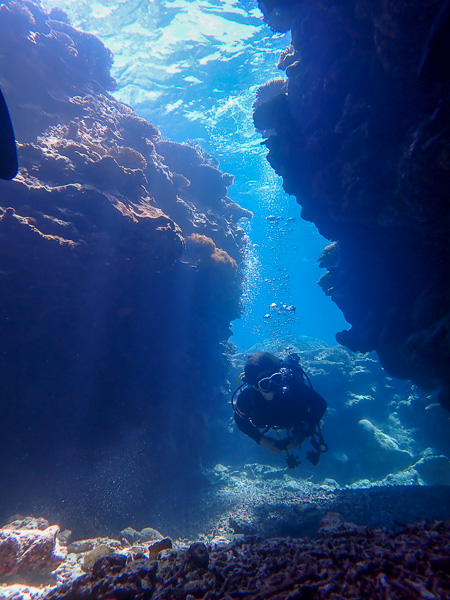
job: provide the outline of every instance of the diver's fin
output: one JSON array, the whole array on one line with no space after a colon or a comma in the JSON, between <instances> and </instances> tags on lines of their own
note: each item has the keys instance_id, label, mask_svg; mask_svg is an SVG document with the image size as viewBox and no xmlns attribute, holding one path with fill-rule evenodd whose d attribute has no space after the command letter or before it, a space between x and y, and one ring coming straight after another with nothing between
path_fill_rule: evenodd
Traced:
<instances>
[{"instance_id":1,"label":"diver's fin","mask_svg":"<svg viewBox=\"0 0 450 600\"><path fill-rule=\"evenodd\" d=\"M433 23L423 49L417 72L418 77L431 80L440 81L446 81L450 76L450 0L445 0Z\"/></svg>"},{"instance_id":2,"label":"diver's fin","mask_svg":"<svg viewBox=\"0 0 450 600\"><path fill-rule=\"evenodd\" d=\"M8 180L12 179L16 176L18 169L18 163L16 145L14 132L7 105L2 92L0 91L0 178Z\"/></svg>"}]
</instances>

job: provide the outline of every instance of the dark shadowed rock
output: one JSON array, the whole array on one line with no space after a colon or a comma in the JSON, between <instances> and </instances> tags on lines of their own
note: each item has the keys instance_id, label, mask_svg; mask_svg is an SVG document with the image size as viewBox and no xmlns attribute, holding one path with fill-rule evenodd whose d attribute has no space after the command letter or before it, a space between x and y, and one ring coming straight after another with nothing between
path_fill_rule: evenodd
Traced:
<instances>
[{"instance_id":1,"label":"dark shadowed rock","mask_svg":"<svg viewBox=\"0 0 450 600\"><path fill-rule=\"evenodd\" d=\"M110 514L121 529L128 521L126 511L161 501L169 486L175 492L197 484L200 455L212 451L207 422L221 401L227 369L226 342L231 333L230 322L240 314L241 275L240 265L244 234L235 222L245 212L226 195L233 178L219 170L217 161L198 147L162 140L158 129L108 94L116 85L110 74L112 55L97 38L72 28L57 11L49 18L36 1L7 2L0 6L0 66L3 90L15 125L21 171L13 182L0 182L0 268L1 344L0 379L6 407L0 444L0 463L9 492L5 515L17 509L18 497L26 508L39 497L49 510L82 513L88 527L81 535L93 534L92 514Z\"/></svg>"},{"instance_id":2,"label":"dark shadowed rock","mask_svg":"<svg viewBox=\"0 0 450 600\"><path fill-rule=\"evenodd\" d=\"M323 235L333 241L320 258L327 271L319 282L325 293L339 306L352 329L338 333L337 341L354 351L376 351L386 369L394 376L411 380L427 389L450 387L449 303L450 295L448 272L450 253L448 207L449 150L450 146L448 57L428 55L438 64L440 77L417 77L422 54L430 44L449 44L436 24L448 18L448 3L406 0L402 2L348 2L325 0L314 2L260 1L267 22L275 29L292 31L292 45L282 54L279 66L286 71L286 83L272 86L275 94L260 94L254 113L255 126L266 133L269 163L283 177L285 190L300 202L304 219L314 222ZM442 17L437 14L442 4L446 7ZM448 393L442 395L444 407Z\"/></svg>"}]
</instances>

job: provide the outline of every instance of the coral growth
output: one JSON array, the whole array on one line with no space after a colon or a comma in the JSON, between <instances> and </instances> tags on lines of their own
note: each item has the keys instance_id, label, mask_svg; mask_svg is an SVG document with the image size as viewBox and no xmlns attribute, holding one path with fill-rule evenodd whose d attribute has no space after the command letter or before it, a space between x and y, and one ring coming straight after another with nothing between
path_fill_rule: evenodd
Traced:
<instances>
[{"instance_id":1,"label":"coral growth","mask_svg":"<svg viewBox=\"0 0 450 600\"><path fill-rule=\"evenodd\" d=\"M195 253L199 255L199 260L207 261L208 259L216 263L221 263L232 269L236 269L237 265L236 261L228 255L225 251L218 248L216 246L212 239L206 236L194 233L189 236L186 241L192 245Z\"/></svg>"},{"instance_id":2,"label":"coral growth","mask_svg":"<svg viewBox=\"0 0 450 600\"><path fill-rule=\"evenodd\" d=\"M163 141L159 130L107 93L116 86L110 74L112 55L97 38L72 28L57 10L50 17L36 0L0 3L0 64L3 91L10 107L18 144L20 171L14 181L0 183L1 349L0 380L6 408L2 418L9 426L0 439L0 462L9 494L1 508L5 516L16 507L18 498L27 505L31 496L44 498L43 504L76 505L107 515L113 508L98 505L97 490L103 486L102 498L105 503L109 493L117 498L117 477L139 484L140 494L123 493L146 508L149 494L162 497L158 485L188 485L197 475L201 453L209 451L207 437L198 434L220 401L220 387L226 380L227 360L222 351L230 333L230 321L240 315L241 276L240 269L244 232L236 225L240 215L252 216L226 196L233 176L221 172L215 159L196 146ZM194 265L187 260L186 241L193 233L210 241L212 252ZM45 486L33 478L44 469L48 480ZM125 518L119 500L115 507L119 519ZM24 489L23 482L29 476L34 480ZM53 500L56 488L64 499ZM104 475L113 464L114 475Z\"/></svg>"}]
</instances>

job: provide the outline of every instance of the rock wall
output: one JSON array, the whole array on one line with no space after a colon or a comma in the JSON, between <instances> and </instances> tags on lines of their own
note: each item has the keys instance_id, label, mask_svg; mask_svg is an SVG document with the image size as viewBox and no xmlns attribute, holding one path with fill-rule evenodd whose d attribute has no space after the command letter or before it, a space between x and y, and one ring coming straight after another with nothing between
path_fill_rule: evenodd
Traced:
<instances>
[{"instance_id":1,"label":"rock wall","mask_svg":"<svg viewBox=\"0 0 450 600\"><path fill-rule=\"evenodd\" d=\"M318 283L342 311L352 328L337 335L338 342L357 352L375 351L390 375L411 380L427 389L442 388L441 403L450 409L450 311L448 185L450 162L448 29L450 4L442 1L416 0L393 1L337 0L300 1L259 0L266 19L274 29L292 32L292 44L281 56L279 66L287 76L260 89L255 105L254 123L264 133L270 165L284 178L284 187L302 205L302 217L313 222L324 236L333 241L320 258L327 271Z\"/></svg>"},{"instance_id":2,"label":"rock wall","mask_svg":"<svg viewBox=\"0 0 450 600\"><path fill-rule=\"evenodd\" d=\"M168 489L183 489L193 483L202 455L213 452L213 415L222 397L228 361L225 356L230 322L240 314L242 230L235 224L241 216L252 216L226 196L233 177L220 171L214 158L195 146L165 141L158 129L109 95L116 85L110 74L112 56L97 38L71 28L59 10L48 15L32 0L0 4L0 84L8 103L17 138L20 172L13 182L0 182L0 376L2 395L0 451L2 514L39 507L47 514L71 514L77 504L84 515L105 515L126 521L128 515L151 510Z\"/></svg>"}]
</instances>

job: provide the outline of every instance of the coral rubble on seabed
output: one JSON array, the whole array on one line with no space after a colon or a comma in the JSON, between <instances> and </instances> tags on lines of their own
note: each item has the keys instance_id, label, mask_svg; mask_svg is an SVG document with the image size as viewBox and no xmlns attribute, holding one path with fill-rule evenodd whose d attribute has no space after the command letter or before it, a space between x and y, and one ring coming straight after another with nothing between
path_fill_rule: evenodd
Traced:
<instances>
[{"instance_id":1,"label":"coral rubble on seabed","mask_svg":"<svg viewBox=\"0 0 450 600\"><path fill-rule=\"evenodd\" d=\"M233 542L216 538L209 543L197 542L160 553L157 560L149 560L148 542L132 549L126 539L121 542L109 540L106 545L116 545L116 552L97 560L87 573L56 587L38 589L15 584L0 587L0 599L29 600L109 599L113 598L167 600L200 598L211 600L242 598L282 600L297 600L330 598L417 599L437 600L450 595L450 521L425 522L405 527L397 532L358 526L345 522L337 513L328 513L322 523L315 540L284 538L262 539L250 536ZM79 552L79 558L77 564L85 552Z\"/></svg>"}]
</instances>

